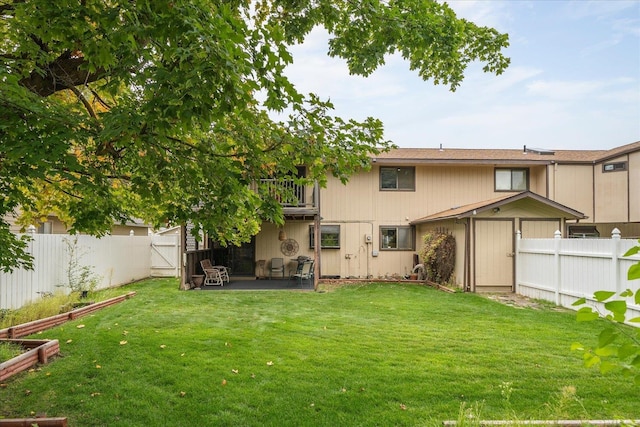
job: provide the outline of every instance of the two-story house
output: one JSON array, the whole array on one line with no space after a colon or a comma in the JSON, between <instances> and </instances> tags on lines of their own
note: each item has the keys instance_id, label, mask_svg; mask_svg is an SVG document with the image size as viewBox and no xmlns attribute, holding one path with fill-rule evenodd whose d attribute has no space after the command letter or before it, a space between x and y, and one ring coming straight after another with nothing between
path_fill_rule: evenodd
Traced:
<instances>
[{"instance_id":1,"label":"two-story house","mask_svg":"<svg viewBox=\"0 0 640 427\"><path fill-rule=\"evenodd\" d=\"M400 148L371 159L372 169L355 174L345 186L330 177L327 187L314 196L308 210L288 213L286 225L279 228L267 222L251 243L240 249L229 249L268 263L272 257L282 257L293 266L296 256L316 257L322 277L351 278L380 278L405 276L413 270L423 237L429 230L440 229L453 234L456 240L456 259L455 282L469 291L505 291L514 289L514 248L516 231L521 231L524 237L551 237L557 229L566 237L609 237L613 228L621 229L623 237L640 237L640 141L610 150L543 150L526 148L517 150ZM320 249L315 251L314 226L320 224ZM320 217L313 221L316 211Z\"/></svg>"}]
</instances>

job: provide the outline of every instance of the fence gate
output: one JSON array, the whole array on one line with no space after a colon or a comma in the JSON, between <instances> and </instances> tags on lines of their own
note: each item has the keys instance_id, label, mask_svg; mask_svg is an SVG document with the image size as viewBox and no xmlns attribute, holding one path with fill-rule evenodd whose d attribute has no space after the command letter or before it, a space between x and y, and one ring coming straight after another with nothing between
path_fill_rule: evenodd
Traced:
<instances>
[{"instance_id":1,"label":"fence gate","mask_svg":"<svg viewBox=\"0 0 640 427\"><path fill-rule=\"evenodd\" d=\"M151 249L151 274L155 277L180 277L180 248L179 243L180 239L177 233L172 235L156 235L152 236Z\"/></svg>"}]
</instances>

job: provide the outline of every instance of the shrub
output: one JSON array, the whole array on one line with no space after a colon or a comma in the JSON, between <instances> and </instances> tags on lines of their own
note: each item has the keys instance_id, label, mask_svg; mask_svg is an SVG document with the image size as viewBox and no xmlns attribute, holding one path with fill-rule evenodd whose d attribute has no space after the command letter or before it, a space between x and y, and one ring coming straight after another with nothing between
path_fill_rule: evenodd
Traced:
<instances>
[{"instance_id":1,"label":"shrub","mask_svg":"<svg viewBox=\"0 0 640 427\"><path fill-rule=\"evenodd\" d=\"M640 324L640 317L628 318L627 299L633 298L633 303L640 306L640 288L635 290L629 289L619 293L611 291L599 291L594 293L593 299L603 304L608 313L603 314L593 307L586 305L586 298L580 298L572 305L584 306L577 311L577 321L592 321L603 316L607 323L604 329L599 333L597 345L592 348L586 348L580 342L573 343L572 349L583 352L584 363L586 367L599 366L601 372L605 373L615 370L621 370L626 376L630 377L635 384L640 387L640 328L627 329L622 326L623 323ZM629 280L640 280L640 261L635 263L629 268L627 276ZM627 251L623 256L628 257L640 253L640 245L636 245Z\"/></svg>"},{"instance_id":2,"label":"shrub","mask_svg":"<svg viewBox=\"0 0 640 427\"><path fill-rule=\"evenodd\" d=\"M75 237L72 239L65 238L64 241L66 248L68 259L66 271L67 281L67 285L71 290L72 292L93 291L97 286L100 280L99 276L94 273L92 267L81 263L81 259L85 253L81 251L77 236L73 236Z\"/></svg>"},{"instance_id":3,"label":"shrub","mask_svg":"<svg viewBox=\"0 0 640 427\"><path fill-rule=\"evenodd\" d=\"M451 234L441 231L433 231L426 234L423 241L424 245L420 253L427 272L428 279L441 284L446 283L450 280L453 274L455 265L455 252L456 248L455 239Z\"/></svg>"}]
</instances>

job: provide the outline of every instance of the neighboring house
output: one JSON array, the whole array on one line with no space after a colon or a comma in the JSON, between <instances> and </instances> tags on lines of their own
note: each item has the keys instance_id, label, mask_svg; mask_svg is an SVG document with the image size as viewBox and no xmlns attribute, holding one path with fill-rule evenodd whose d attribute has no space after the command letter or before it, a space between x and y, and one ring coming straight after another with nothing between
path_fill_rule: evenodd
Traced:
<instances>
[{"instance_id":1,"label":"neighboring house","mask_svg":"<svg viewBox=\"0 0 640 427\"><path fill-rule=\"evenodd\" d=\"M129 235L133 232L135 236L147 236L151 230L150 224L146 224L141 221L132 221L124 224L114 224L109 234L114 235ZM34 225L38 234L65 234L69 231L64 223L55 215L48 215L44 221ZM10 227L10 231L14 233L23 233L22 227L15 222L16 217L8 214L5 218L8 222Z\"/></svg>"},{"instance_id":2,"label":"neighboring house","mask_svg":"<svg viewBox=\"0 0 640 427\"><path fill-rule=\"evenodd\" d=\"M354 175L346 185L330 177L327 186L306 205L293 211L285 206L286 224L280 228L265 222L261 231L250 244L218 254L237 274L260 275L251 262L266 261L267 266L272 257L283 257L292 270L299 255L314 257L314 214L319 213L321 220L320 273L322 277L351 278L386 278L406 276L413 270L423 237L429 230L446 230L455 236L457 248L455 282L469 291L496 291L513 290L515 232L521 230L523 237L551 237L557 229L566 237L608 237L613 228L621 229L624 238L640 236L640 141L610 150L562 150L554 151L534 149L511 150L441 149L397 149L372 158L372 169ZM241 271L233 268L237 256L243 258Z\"/></svg>"}]
</instances>

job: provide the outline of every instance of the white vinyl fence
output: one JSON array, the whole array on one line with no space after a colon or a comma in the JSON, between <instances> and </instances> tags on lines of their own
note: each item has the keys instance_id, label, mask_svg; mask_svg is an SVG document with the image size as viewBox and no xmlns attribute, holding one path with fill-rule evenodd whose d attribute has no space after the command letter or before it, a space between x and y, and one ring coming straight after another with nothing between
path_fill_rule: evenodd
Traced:
<instances>
[{"instance_id":1,"label":"white vinyl fence","mask_svg":"<svg viewBox=\"0 0 640 427\"><path fill-rule=\"evenodd\" d=\"M596 307L602 314L606 313L604 306L593 301L593 294L597 291L611 291L619 293L627 289L635 291L640 288L640 280L627 280L627 273L630 266L640 260L638 255L626 258L621 256L630 248L638 244L638 240L628 239L621 239L619 231L615 228L610 239L562 239L559 230L553 239L521 239L518 232L516 248L516 293L529 297L549 301L561 306L572 308L571 304L584 296L592 307ZM640 317L640 306L634 304L633 298L627 298L627 318Z\"/></svg>"},{"instance_id":2,"label":"white vinyl fence","mask_svg":"<svg viewBox=\"0 0 640 427\"><path fill-rule=\"evenodd\" d=\"M107 236L100 238L84 235L75 236L52 234L33 234L28 248L34 259L34 270L17 269L10 273L0 272L0 309L16 309L46 293L60 291L71 292L67 285L67 274L69 263L69 253L66 241L73 241L77 238L76 250L81 266L88 266L98 279L97 290L120 285L152 276L179 276L179 259L178 236Z\"/></svg>"}]
</instances>

